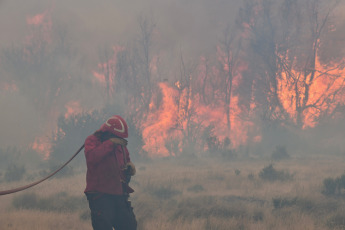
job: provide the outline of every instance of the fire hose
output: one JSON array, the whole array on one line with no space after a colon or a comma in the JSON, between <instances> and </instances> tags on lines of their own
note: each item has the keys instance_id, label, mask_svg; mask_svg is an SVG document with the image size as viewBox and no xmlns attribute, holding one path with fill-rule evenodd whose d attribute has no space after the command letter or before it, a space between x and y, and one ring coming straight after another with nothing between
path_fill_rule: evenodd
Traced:
<instances>
[{"instance_id":1,"label":"fire hose","mask_svg":"<svg viewBox=\"0 0 345 230\"><path fill-rule=\"evenodd\" d=\"M82 145L74 155L64 164L59 168L47 176L42 179L39 180L30 184L23 186L8 190L0 191L0 196L3 195L5 195L21 191L27 189L36 185L46 180L51 177L64 168L67 164L73 160L84 147L84 145Z\"/></svg>"}]
</instances>

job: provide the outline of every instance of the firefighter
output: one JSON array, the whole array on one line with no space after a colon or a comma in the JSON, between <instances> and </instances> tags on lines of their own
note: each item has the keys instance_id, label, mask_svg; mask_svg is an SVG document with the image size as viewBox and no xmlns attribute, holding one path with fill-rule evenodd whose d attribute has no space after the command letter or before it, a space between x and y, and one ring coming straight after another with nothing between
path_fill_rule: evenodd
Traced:
<instances>
[{"instance_id":1,"label":"firefighter","mask_svg":"<svg viewBox=\"0 0 345 230\"><path fill-rule=\"evenodd\" d=\"M135 192L128 184L131 178L136 172L134 164L130 160L129 154L127 147L128 127L126 122L121 116L115 115L107 120L95 133L87 137L85 141L85 154L87 166L86 185L85 193L87 197L91 214L92 225L94 230L111 230L114 228L117 230L136 230L137 224L133 209L129 200L129 194Z\"/></svg>"}]
</instances>

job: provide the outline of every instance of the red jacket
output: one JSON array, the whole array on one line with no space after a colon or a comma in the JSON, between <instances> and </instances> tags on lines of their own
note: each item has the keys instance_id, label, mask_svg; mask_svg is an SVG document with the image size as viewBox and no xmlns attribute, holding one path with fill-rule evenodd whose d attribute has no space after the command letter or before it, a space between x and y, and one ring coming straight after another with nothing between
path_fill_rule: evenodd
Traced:
<instances>
[{"instance_id":1,"label":"red jacket","mask_svg":"<svg viewBox=\"0 0 345 230\"><path fill-rule=\"evenodd\" d=\"M120 170L124 165L124 161L123 157L122 148L120 145L116 145L109 140L102 142L94 135L89 135L85 141L85 148L84 152L86 157L87 169L86 181L87 183L86 187L85 192L99 192L116 195L120 195L124 194L122 185L122 181L125 181L125 176L122 170ZM128 149L124 147L126 154L126 161L129 162L130 161ZM127 192L133 192L133 190L129 187L127 187Z\"/></svg>"}]
</instances>

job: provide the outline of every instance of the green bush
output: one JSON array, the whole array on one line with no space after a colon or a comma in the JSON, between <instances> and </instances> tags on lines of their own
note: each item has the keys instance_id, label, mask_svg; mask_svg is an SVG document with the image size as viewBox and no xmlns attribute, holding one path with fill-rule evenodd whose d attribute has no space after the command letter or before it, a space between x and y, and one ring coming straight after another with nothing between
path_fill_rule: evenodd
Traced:
<instances>
[{"instance_id":1,"label":"green bush","mask_svg":"<svg viewBox=\"0 0 345 230\"><path fill-rule=\"evenodd\" d=\"M260 170L259 177L262 179L268 181L286 181L291 180L293 179L293 175L289 173L284 171L280 171L275 169L271 163L270 165L263 168L261 172Z\"/></svg>"}]
</instances>

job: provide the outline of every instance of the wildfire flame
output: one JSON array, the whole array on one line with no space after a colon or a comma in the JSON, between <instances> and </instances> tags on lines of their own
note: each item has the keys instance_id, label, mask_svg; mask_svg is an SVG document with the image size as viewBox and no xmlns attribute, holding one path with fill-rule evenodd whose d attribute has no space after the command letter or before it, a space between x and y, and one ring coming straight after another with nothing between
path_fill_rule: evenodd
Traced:
<instances>
[{"instance_id":1,"label":"wildfire flame","mask_svg":"<svg viewBox=\"0 0 345 230\"><path fill-rule=\"evenodd\" d=\"M201 57L196 74L187 74L186 79L176 80L172 83L168 81L162 82L151 82L154 88L158 86L158 91L152 91L158 95L152 95L151 100L145 115L135 119L142 119L139 128L142 134L144 144L143 148L151 157L160 156L176 156L184 151L186 140L195 144L200 150L205 151L209 148L202 138L207 129L212 127L212 133L220 143L228 138L231 142L230 148L235 148L250 142L261 142L260 127L253 122L253 112L258 106L252 93L257 90L254 82L246 106L243 105L241 95L235 91L242 85L244 73L249 70L249 64L239 58L235 64L232 59L232 53L226 53L219 45L216 52L218 64L208 64L206 58ZM338 105L344 105L345 99L344 85L345 81L344 65L340 63L331 63L327 66L322 65L317 58L315 69L309 71L315 73L313 79L302 71L294 69L281 73L277 79L278 83L278 96L283 108L294 123L302 122L302 128L315 127L324 114L329 115L334 113ZM94 83L99 85L106 90L107 98L112 98L116 95L115 88L117 82L116 75L118 54L127 48L120 46L114 46L112 55L99 63L96 70L92 71ZM45 45L41 42L48 44L52 41L52 23L49 11L26 18L27 23L31 29L30 35L26 37L26 44L36 44L32 47L39 50ZM35 139L32 148L48 157L51 146L51 140L47 138L47 134ZM80 101L72 100L65 104L66 111L61 114L67 119L84 111ZM158 65L161 57L157 54L150 59L150 73L159 79ZM6 91L19 91L15 83L5 83L0 88ZM224 85L231 83L232 88L229 92L230 101L224 100ZM244 25L245 29L241 36L248 37L252 21ZM25 54L29 62L34 53L39 51L27 48ZM51 113L52 124L56 121L60 114L56 110ZM214 95L212 99L205 99L203 94L210 94ZM224 81L224 77L231 76L230 80ZM145 97L142 91L140 96ZM36 39L38 35L42 39ZM140 109L134 108L135 112ZM159 96L161 100L157 103Z\"/></svg>"},{"instance_id":2,"label":"wildfire flame","mask_svg":"<svg viewBox=\"0 0 345 230\"><path fill-rule=\"evenodd\" d=\"M297 122L297 104L301 105L305 99L306 92L305 87L306 84L310 85L309 88L307 103L302 115L303 115L302 124L303 122L303 128L311 127L315 127L320 117L326 112L328 116L333 113L337 105L345 103L345 94L344 90L345 76L344 67L338 64L334 64L337 68L332 68L322 65L317 58L316 67L316 74L312 82L309 77L301 76L301 73L293 70L290 77L284 72L279 82L280 87L279 92L279 96L282 102L283 106L295 123Z\"/></svg>"},{"instance_id":3,"label":"wildfire flame","mask_svg":"<svg viewBox=\"0 0 345 230\"><path fill-rule=\"evenodd\" d=\"M115 46L111 48L113 49L113 55L108 61L107 59L105 63L102 63L98 64L98 71L93 71L93 75L101 85L107 89L107 92L108 96L112 96L114 94L114 90L116 73L116 69L117 57L118 53L124 50L125 48L121 46Z\"/></svg>"}]
</instances>

